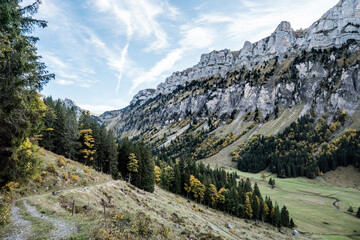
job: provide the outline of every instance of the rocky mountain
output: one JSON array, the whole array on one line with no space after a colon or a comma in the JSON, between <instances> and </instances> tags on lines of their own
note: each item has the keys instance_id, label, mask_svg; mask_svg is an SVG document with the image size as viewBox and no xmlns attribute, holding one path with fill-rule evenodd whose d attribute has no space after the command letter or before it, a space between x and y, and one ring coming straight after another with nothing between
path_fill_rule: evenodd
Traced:
<instances>
[{"instance_id":1,"label":"rocky mountain","mask_svg":"<svg viewBox=\"0 0 360 240\"><path fill-rule=\"evenodd\" d=\"M235 119L239 121L250 121L247 116L254 115L263 123L267 121L276 119L287 109L291 109L297 106L301 106L301 110L298 115L309 113L319 116L325 113L331 115L340 109L344 110L351 116L359 111L360 97L360 77L359 73L360 49L360 5L359 0L342 0L307 29L294 31L289 22L281 22L271 35L255 43L246 42L240 51L231 51L227 49L202 55L198 64L180 72L175 72L156 88L143 90L136 94L128 107L123 109L104 113L99 118L120 136L134 136L149 131L157 132L165 128L169 131L180 131L181 129L172 130L175 123L203 120L207 120L222 127ZM235 127L232 134L238 134Z\"/></svg>"},{"instance_id":2,"label":"rocky mountain","mask_svg":"<svg viewBox=\"0 0 360 240\"><path fill-rule=\"evenodd\" d=\"M63 102L66 108L71 108L73 107L75 111L77 119L79 119L83 112L89 112L90 115L95 119L100 122L101 121L98 114L93 113L87 110L82 108L77 105L76 104L73 100L66 98L64 100L60 99L61 102Z\"/></svg>"}]
</instances>

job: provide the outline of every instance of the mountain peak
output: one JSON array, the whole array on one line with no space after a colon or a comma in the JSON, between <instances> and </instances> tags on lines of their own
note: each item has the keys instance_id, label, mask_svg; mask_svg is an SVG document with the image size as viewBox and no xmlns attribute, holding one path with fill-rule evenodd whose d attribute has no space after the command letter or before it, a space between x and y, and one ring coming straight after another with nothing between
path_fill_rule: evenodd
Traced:
<instances>
[{"instance_id":1,"label":"mountain peak","mask_svg":"<svg viewBox=\"0 0 360 240\"><path fill-rule=\"evenodd\" d=\"M294 31L291 27L291 26L290 22L286 21L282 21L277 27L275 31L276 32L282 32L280 31L284 32L293 33Z\"/></svg>"}]
</instances>

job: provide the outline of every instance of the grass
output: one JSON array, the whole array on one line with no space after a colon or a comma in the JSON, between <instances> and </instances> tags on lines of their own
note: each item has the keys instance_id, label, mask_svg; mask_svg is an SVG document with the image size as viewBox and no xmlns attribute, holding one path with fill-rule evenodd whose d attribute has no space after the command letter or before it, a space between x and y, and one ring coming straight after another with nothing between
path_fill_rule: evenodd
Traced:
<instances>
[{"instance_id":1,"label":"grass","mask_svg":"<svg viewBox=\"0 0 360 240\"><path fill-rule=\"evenodd\" d=\"M29 240L42 239L49 239L50 235L49 236L50 232L54 229L54 226L49 222L45 220L35 217L31 216L29 212L26 209L22 200L15 203L20 209L20 214L24 215L24 220L30 221L32 225L31 230L31 236L29 236Z\"/></svg>"},{"instance_id":2,"label":"grass","mask_svg":"<svg viewBox=\"0 0 360 240\"><path fill-rule=\"evenodd\" d=\"M346 211L350 205L357 209L360 205L360 191L352 188L337 187L320 179L316 180L312 180L301 177L284 179L278 178L274 175L270 176L276 180L276 186L273 190L267 183L269 175L266 180L262 180L260 173L256 174L246 173L235 170L228 169L227 171L236 172L243 177L249 177L254 182L258 182L259 187L263 195L269 196L280 205L286 205L299 230L315 234L327 234L345 236L350 236L355 239L360 239L360 219L356 218L355 214L350 214ZM333 205L335 199L339 199L338 205L341 210L337 210ZM359 174L351 177L357 178ZM270 173L266 173L268 176Z\"/></svg>"},{"instance_id":3,"label":"grass","mask_svg":"<svg viewBox=\"0 0 360 240\"><path fill-rule=\"evenodd\" d=\"M291 229L283 229L281 233L271 225L267 224L263 226L252 221L247 221L234 217L163 190L157 186L154 193L149 193L136 188L124 181L113 181L109 176L104 174L101 182L97 178L99 174L91 169L92 177L84 174L85 166L67 159L65 167L55 170L59 172L68 171L79 174L80 179L86 178L90 181L87 186L79 185L75 186L71 180L61 181L53 189L61 187L64 191L56 195L51 194L51 190L32 192L24 197L18 192L18 197L23 198L18 203L27 219L33 223L32 233L39 239L47 239L53 226L47 222L43 223L41 219L34 219L26 213L21 201L25 200L31 205L36 207L38 211L50 217L68 221L77 226L79 233L70 236L74 239L95 239L100 230L112 223L112 215L121 214L127 219L119 228L122 232L128 228L132 235L124 239L145 238L139 233L141 229L153 232L151 239L215 239L219 238L226 239L283 239L291 237ZM56 180L55 175L49 175L40 182L31 183L29 188L43 189L43 184ZM57 161L58 156L45 151L44 156L44 164L49 164ZM75 216L71 216L70 211L66 209L66 204L71 203L75 199L77 207ZM108 202L106 209L107 223L105 223L101 198ZM312 235L307 234L299 236L299 239L314 239ZM85 204L90 204L91 210L82 209ZM228 222L232 225L233 229L226 228ZM145 225L144 222L146 218L151 219ZM27 189L23 188L17 191L25 191ZM12 228L17 226L7 225Z\"/></svg>"}]
</instances>

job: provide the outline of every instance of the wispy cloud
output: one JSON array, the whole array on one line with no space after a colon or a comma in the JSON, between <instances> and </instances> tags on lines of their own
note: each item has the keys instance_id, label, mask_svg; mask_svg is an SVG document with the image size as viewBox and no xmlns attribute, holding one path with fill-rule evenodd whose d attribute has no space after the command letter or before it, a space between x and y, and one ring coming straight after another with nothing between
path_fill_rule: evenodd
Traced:
<instances>
[{"instance_id":1,"label":"wispy cloud","mask_svg":"<svg viewBox=\"0 0 360 240\"><path fill-rule=\"evenodd\" d=\"M130 94L133 94L133 91L140 85L144 83L152 82L156 80L161 75L166 71L172 68L173 68L174 64L182 57L183 51L182 49L176 49L167 54L167 56L158 62L147 72L141 75L133 80L133 84L130 90Z\"/></svg>"},{"instance_id":2,"label":"wispy cloud","mask_svg":"<svg viewBox=\"0 0 360 240\"><path fill-rule=\"evenodd\" d=\"M102 12L107 12L109 18L115 19L117 23L117 29L126 33L129 40L134 37L139 38L148 42L148 46L145 50L152 51L162 49L169 46L167 34L161 25L158 19L161 15L172 19L178 15L178 11L174 6L170 5L167 1L149 0L127 1L129 0L88 0L94 3L97 8Z\"/></svg>"}]
</instances>

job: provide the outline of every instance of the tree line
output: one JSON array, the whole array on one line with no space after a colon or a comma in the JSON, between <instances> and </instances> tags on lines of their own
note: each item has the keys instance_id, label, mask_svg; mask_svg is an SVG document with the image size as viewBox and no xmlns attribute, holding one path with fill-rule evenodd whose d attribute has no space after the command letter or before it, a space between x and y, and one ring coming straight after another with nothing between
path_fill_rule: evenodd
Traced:
<instances>
[{"instance_id":1,"label":"tree line","mask_svg":"<svg viewBox=\"0 0 360 240\"><path fill-rule=\"evenodd\" d=\"M74 108L67 108L62 101L58 100L54 101L51 97L46 97L44 101L46 108L43 120L43 129L38 139L39 145L52 152L80 162L86 165L91 166L95 169L112 175L115 179L121 178L126 179L139 188L152 192L154 189L153 173L154 169L152 157L150 149L142 143L133 143L126 139L117 139L111 130L107 130L105 125L101 125L87 112L83 112L77 121Z\"/></svg>"},{"instance_id":2,"label":"tree line","mask_svg":"<svg viewBox=\"0 0 360 240\"><path fill-rule=\"evenodd\" d=\"M273 203L269 196L264 199L256 182L253 186L249 178L238 181L239 177L236 173L228 173L220 169L213 169L201 163L197 163L193 160L189 158L181 157L179 161L170 163L169 164L159 159L156 161L155 172L155 181L163 188L177 194L182 195L210 207L227 213L240 218L252 219L270 223L278 227L294 227L294 221L290 218L288 209L284 206L280 209L277 203Z\"/></svg>"},{"instance_id":3,"label":"tree line","mask_svg":"<svg viewBox=\"0 0 360 240\"><path fill-rule=\"evenodd\" d=\"M305 176L309 178L314 178L330 170L334 170L339 166L346 166L352 163L355 167L359 167L360 161L360 132L356 130L346 130L343 136L331 141L331 138L340 128L346 122L348 117L345 111L339 111L328 125L326 120L326 116L315 119L309 115L305 115L293 123L282 132L274 136L264 136L259 134L254 136L246 143L241 145L237 151L233 152L233 160L238 161L238 170L256 173L268 168L272 173L276 173L280 177L290 177Z\"/></svg>"}]
</instances>

